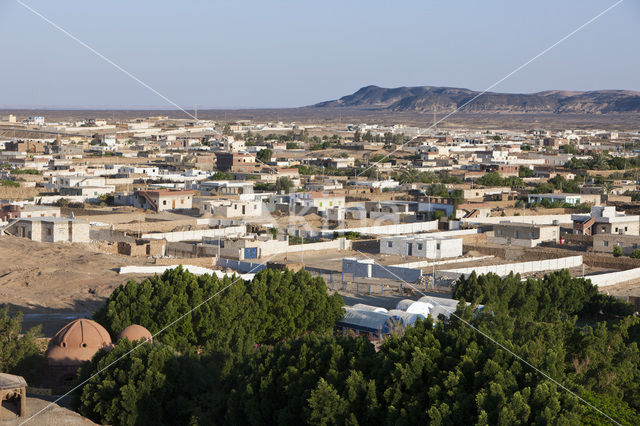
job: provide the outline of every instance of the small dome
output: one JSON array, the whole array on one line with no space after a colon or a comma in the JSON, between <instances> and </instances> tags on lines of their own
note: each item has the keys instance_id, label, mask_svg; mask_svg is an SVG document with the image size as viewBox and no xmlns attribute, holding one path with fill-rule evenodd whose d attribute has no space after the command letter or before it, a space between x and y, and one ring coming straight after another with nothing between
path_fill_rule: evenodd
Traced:
<instances>
[{"instance_id":1,"label":"small dome","mask_svg":"<svg viewBox=\"0 0 640 426\"><path fill-rule=\"evenodd\" d=\"M118 341L126 338L132 342L143 340L147 341L152 342L152 334L144 327L136 324L132 324L123 329L118 336Z\"/></svg>"},{"instance_id":2,"label":"small dome","mask_svg":"<svg viewBox=\"0 0 640 426\"><path fill-rule=\"evenodd\" d=\"M48 347L46 355L50 364L67 365L78 365L85 361L89 361L98 350L102 348L109 348L112 344L111 338L106 329L94 321L86 319L77 319L68 324L59 331L51 340Z\"/></svg>"}]
</instances>

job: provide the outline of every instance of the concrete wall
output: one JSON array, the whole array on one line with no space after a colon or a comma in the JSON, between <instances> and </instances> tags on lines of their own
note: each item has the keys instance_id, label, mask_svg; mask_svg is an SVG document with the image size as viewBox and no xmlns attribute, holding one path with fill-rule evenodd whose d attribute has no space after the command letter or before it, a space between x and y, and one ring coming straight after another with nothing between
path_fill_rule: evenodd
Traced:
<instances>
[{"instance_id":1,"label":"concrete wall","mask_svg":"<svg viewBox=\"0 0 640 426\"><path fill-rule=\"evenodd\" d=\"M199 225L222 226L232 226L245 225L244 221L235 219L229 219L207 218L196 218L196 224Z\"/></svg>"},{"instance_id":2,"label":"concrete wall","mask_svg":"<svg viewBox=\"0 0 640 426\"><path fill-rule=\"evenodd\" d=\"M572 224L571 214L559 214L557 215L546 215L524 216L489 217L487 218L464 218L460 219L463 223L472 224L496 224L507 221L513 222L526 223L537 225L553 225L555 220L560 224Z\"/></svg>"},{"instance_id":3,"label":"concrete wall","mask_svg":"<svg viewBox=\"0 0 640 426\"><path fill-rule=\"evenodd\" d=\"M484 260L489 259L495 257L491 255L485 255L487 256L482 256L467 258L452 259L448 260L438 261L423 261L411 262L400 264L392 265L397 267L414 268L422 268L441 265L447 264L468 262Z\"/></svg>"},{"instance_id":4,"label":"concrete wall","mask_svg":"<svg viewBox=\"0 0 640 426\"><path fill-rule=\"evenodd\" d=\"M69 226L72 226L72 242L79 242L86 243L90 242L90 226L88 223L84 223L75 221Z\"/></svg>"},{"instance_id":5,"label":"concrete wall","mask_svg":"<svg viewBox=\"0 0 640 426\"><path fill-rule=\"evenodd\" d=\"M134 242L135 238L126 235L124 232L107 229L98 229L90 228L90 239L94 241L121 242Z\"/></svg>"},{"instance_id":6,"label":"concrete wall","mask_svg":"<svg viewBox=\"0 0 640 426\"><path fill-rule=\"evenodd\" d=\"M124 266L119 269L119 274L147 274L151 275L164 273L167 270L174 269L180 265L169 265L167 266ZM237 274L229 274L219 271L192 265L182 265L183 269L193 274L198 275L208 274L217 276L220 278L227 276L232 276ZM243 274L238 276L240 278L244 280L252 280L255 274Z\"/></svg>"},{"instance_id":7,"label":"concrete wall","mask_svg":"<svg viewBox=\"0 0 640 426\"><path fill-rule=\"evenodd\" d=\"M223 258L219 258L217 262L218 266L235 270L243 273L250 272L254 274L262 270L266 269L266 265L259 263L254 263L245 261L241 261Z\"/></svg>"},{"instance_id":8,"label":"concrete wall","mask_svg":"<svg viewBox=\"0 0 640 426\"><path fill-rule=\"evenodd\" d=\"M351 247L351 241L344 238L337 238L337 239L330 241L314 243L293 245L288 245L287 251L291 253L295 252L310 251L333 250L349 250Z\"/></svg>"},{"instance_id":9,"label":"concrete wall","mask_svg":"<svg viewBox=\"0 0 640 426\"><path fill-rule=\"evenodd\" d=\"M604 287L626 282L640 279L640 268L637 268L628 270L609 273L588 276L584 277L590 279L593 284L599 287Z\"/></svg>"},{"instance_id":10,"label":"concrete wall","mask_svg":"<svg viewBox=\"0 0 640 426\"><path fill-rule=\"evenodd\" d=\"M212 237L241 236L246 235L246 226L233 226L224 228L187 231L183 231L162 233L153 233L143 234L140 238L149 239L165 239L170 242L194 240L200 240L204 237Z\"/></svg>"},{"instance_id":11,"label":"concrete wall","mask_svg":"<svg viewBox=\"0 0 640 426\"><path fill-rule=\"evenodd\" d=\"M500 276L506 276L513 272L521 274L535 272L550 271L581 266L583 263L583 256L572 256L560 258L517 263L464 268L439 271L436 272L437 275L449 277L455 276L468 275L474 271L479 275L481 274L494 273Z\"/></svg>"},{"instance_id":12,"label":"concrete wall","mask_svg":"<svg viewBox=\"0 0 640 426\"><path fill-rule=\"evenodd\" d=\"M436 231L438 228L438 221L430 221L426 222L420 222L405 224L400 224L352 228L343 228L325 232L332 235L334 231L340 233L345 232L357 232L361 234L372 235L395 235L416 233L432 231Z\"/></svg>"},{"instance_id":13,"label":"concrete wall","mask_svg":"<svg viewBox=\"0 0 640 426\"><path fill-rule=\"evenodd\" d=\"M248 240L226 241L220 251L222 256L242 260L244 260L245 248L257 247L257 257L262 258L272 256L279 254L334 250L332 251L348 250L351 246L350 241L343 238L339 238L334 240L322 242L305 244L289 245L288 241L272 240L265 241L257 240ZM217 244L217 241L212 242Z\"/></svg>"}]
</instances>

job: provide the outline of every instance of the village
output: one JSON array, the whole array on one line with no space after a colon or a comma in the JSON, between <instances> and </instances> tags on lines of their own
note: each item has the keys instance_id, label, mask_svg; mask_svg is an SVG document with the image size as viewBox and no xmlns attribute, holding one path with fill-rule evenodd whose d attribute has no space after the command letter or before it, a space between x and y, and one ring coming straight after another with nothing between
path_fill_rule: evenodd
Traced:
<instances>
[{"instance_id":1,"label":"village","mask_svg":"<svg viewBox=\"0 0 640 426\"><path fill-rule=\"evenodd\" d=\"M175 119L163 116L122 121L87 119L74 122L48 122L45 117L6 116L0 125L0 252L5 260L0 270L0 297L13 313L24 313L23 328L43 324L50 369L42 385L54 391L72 384L80 363L91 359L96 350L112 343L107 331L89 319L118 286L131 279L143 279L179 267L194 274L250 279L265 269L304 271L323 278L330 293L340 294L345 302L344 315L337 323L338 329L377 339L394 332L393 323L408 327L419 318L447 318L455 312L458 301L451 297L456 280L474 273L534 278L565 269L574 277L586 277L604 293L640 308L640 197L637 178L640 135L636 132L594 130L438 130L401 125L222 122ZM93 330L94 341L67 366L65 345L80 330ZM134 325L133 338L152 339L146 328Z\"/></svg>"}]
</instances>

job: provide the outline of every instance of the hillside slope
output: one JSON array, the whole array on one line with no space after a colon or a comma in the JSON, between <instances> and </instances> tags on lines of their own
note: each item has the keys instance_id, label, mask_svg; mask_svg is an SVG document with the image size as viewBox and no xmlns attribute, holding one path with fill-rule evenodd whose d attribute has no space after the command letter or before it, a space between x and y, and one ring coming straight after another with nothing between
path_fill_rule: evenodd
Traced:
<instances>
[{"instance_id":1,"label":"hillside slope","mask_svg":"<svg viewBox=\"0 0 640 426\"><path fill-rule=\"evenodd\" d=\"M416 87L383 88L376 86L367 86L350 95L345 96L337 100L318 103L314 108L328 108L345 107L403 112L431 112L435 109L440 113L454 110L461 107L461 111L471 113L564 113L595 114L640 112L640 92L621 90L608 90L581 92L559 91L550 91L528 94L515 94L488 92L474 99L480 92L459 88L423 86Z\"/></svg>"}]
</instances>

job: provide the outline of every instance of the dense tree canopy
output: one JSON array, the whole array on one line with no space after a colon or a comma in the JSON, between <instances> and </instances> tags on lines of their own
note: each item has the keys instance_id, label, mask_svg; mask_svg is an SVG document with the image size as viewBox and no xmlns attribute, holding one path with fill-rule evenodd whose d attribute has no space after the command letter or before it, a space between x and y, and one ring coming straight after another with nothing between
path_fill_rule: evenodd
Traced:
<instances>
[{"instance_id":1,"label":"dense tree canopy","mask_svg":"<svg viewBox=\"0 0 640 426\"><path fill-rule=\"evenodd\" d=\"M181 351L194 347L226 347L239 336L247 337L258 344L272 344L284 339L298 336L309 331L324 333L331 331L336 321L341 317L343 301L340 295L328 295L324 279L312 276L307 271L285 272L269 269L259 272L252 281L246 282L236 277L226 277L222 279L209 275L195 276L179 267L139 282L132 280L116 289L101 309L95 313L94 318L114 336L130 324L140 324L155 333L171 322L186 314L185 318L162 333L157 339ZM220 294L203 304L208 297L219 292ZM188 313L194 307L200 305L198 309Z\"/></svg>"},{"instance_id":2,"label":"dense tree canopy","mask_svg":"<svg viewBox=\"0 0 640 426\"><path fill-rule=\"evenodd\" d=\"M511 176L503 178L498 172L488 172L476 181L481 185L488 186L520 186L524 185L523 180L519 177L515 176Z\"/></svg>"},{"instance_id":3,"label":"dense tree canopy","mask_svg":"<svg viewBox=\"0 0 640 426\"><path fill-rule=\"evenodd\" d=\"M461 303L454 317L418 320L413 327L387 337L377 349L366 339L325 333L333 327L342 303L328 296L323 282L304 273L265 271L236 291L230 286L229 295L211 303L207 324L212 323L215 333L194 320L183 332L193 331L193 340L202 350L178 353L168 346L183 342L176 336L133 350L127 359L84 386L76 401L80 412L97 421L118 424L418 424L609 424L607 418L574 396L573 392L622 424L640 424L640 319L631 315L630 305L600 294L588 280L571 277L567 271L552 273L543 278L521 281L520 276L472 275L457 282L453 295L472 304ZM122 293L132 282L118 290L134 307L120 316L110 309L128 309L112 296L104 313L113 332L130 318L154 317L146 311L145 292ZM176 301L189 299L201 280L179 270L153 279L157 287L173 287ZM100 352L82 372L84 378L134 348L127 340L110 352ZM236 346L229 345L217 334L236 335ZM221 280L206 290L222 289L227 281ZM256 318L240 313L249 308ZM241 327L234 327L233 321L247 322ZM479 303L485 305L481 311L473 308Z\"/></svg>"}]
</instances>

